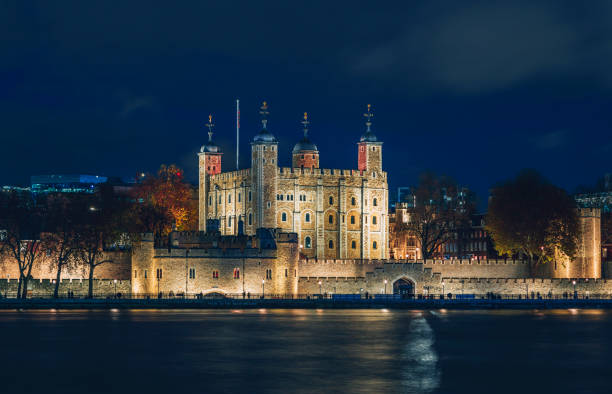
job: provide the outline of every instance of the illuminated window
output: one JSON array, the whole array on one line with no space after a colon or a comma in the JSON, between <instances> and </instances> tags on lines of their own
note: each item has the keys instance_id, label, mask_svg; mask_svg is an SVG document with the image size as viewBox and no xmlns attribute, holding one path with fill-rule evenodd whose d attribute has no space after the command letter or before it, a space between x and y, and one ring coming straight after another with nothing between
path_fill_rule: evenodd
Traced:
<instances>
[{"instance_id":1,"label":"illuminated window","mask_svg":"<svg viewBox=\"0 0 612 394\"><path fill-rule=\"evenodd\" d=\"M311 239L308 235L306 238L305 236L305 248L306 248L310 249L311 247Z\"/></svg>"},{"instance_id":2,"label":"illuminated window","mask_svg":"<svg viewBox=\"0 0 612 394\"><path fill-rule=\"evenodd\" d=\"M213 270L212 273L212 278L214 279L218 279L219 277L219 271L217 270Z\"/></svg>"},{"instance_id":3,"label":"illuminated window","mask_svg":"<svg viewBox=\"0 0 612 394\"><path fill-rule=\"evenodd\" d=\"M233 278L236 279L240 279L240 269L238 268L234 268L233 273Z\"/></svg>"}]
</instances>

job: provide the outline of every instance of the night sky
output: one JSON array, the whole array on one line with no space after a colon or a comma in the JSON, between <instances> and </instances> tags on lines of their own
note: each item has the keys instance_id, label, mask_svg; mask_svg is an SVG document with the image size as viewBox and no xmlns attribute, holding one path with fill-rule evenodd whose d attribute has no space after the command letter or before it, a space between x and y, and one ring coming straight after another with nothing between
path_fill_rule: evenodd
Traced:
<instances>
[{"instance_id":1,"label":"night sky","mask_svg":"<svg viewBox=\"0 0 612 394\"><path fill-rule=\"evenodd\" d=\"M224 151L224 169L235 169L235 98L241 101L241 168L249 165L249 141L260 128L258 109L263 99L269 101L269 130L280 140L280 165L290 166L291 148L301 137L301 115L309 111L311 139L319 146L323 168L357 168L357 142L365 127L362 115L370 102L374 110L373 128L383 144L383 165L389 173L389 188L416 183L419 172L428 169L451 175L486 199L489 187L527 167L535 168L555 183L571 192L578 184L591 184L611 169L612 145L612 1L537 1L403 1L398 3L341 1L285 1L191 2L31 1L0 1L0 184L26 185L33 174L70 173L129 176L141 171L154 171L163 163L183 166L189 180L196 181L197 151L207 137L204 125L212 112L216 126L215 139Z\"/></svg>"}]
</instances>

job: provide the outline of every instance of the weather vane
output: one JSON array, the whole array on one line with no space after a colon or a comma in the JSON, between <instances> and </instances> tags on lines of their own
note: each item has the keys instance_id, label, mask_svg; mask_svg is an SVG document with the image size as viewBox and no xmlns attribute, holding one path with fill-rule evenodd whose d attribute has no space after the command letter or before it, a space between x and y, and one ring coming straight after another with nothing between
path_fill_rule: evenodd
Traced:
<instances>
[{"instance_id":1,"label":"weather vane","mask_svg":"<svg viewBox=\"0 0 612 394\"><path fill-rule=\"evenodd\" d=\"M266 101L263 101L263 103L261 107L260 108L260 113L262 116L262 120L263 128L266 129L267 127L267 115L269 114L268 110L268 106Z\"/></svg>"},{"instance_id":2,"label":"weather vane","mask_svg":"<svg viewBox=\"0 0 612 394\"><path fill-rule=\"evenodd\" d=\"M363 116L367 119L366 124L368 133L369 132L372 124L371 119L374 116L372 112L371 111L371 104L368 104L367 107L367 111Z\"/></svg>"},{"instance_id":3,"label":"weather vane","mask_svg":"<svg viewBox=\"0 0 612 394\"><path fill-rule=\"evenodd\" d=\"M212 122L212 114L209 114L208 121L209 122L205 126L209 129L208 134L209 138L209 142L212 142L212 137L213 133L212 128L213 130L214 125Z\"/></svg>"},{"instance_id":4,"label":"weather vane","mask_svg":"<svg viewBox=\"0 0 612 394\"><path fill-rule=\"evenodd\" d=\"M304 138L307 138L308 128L309 123L308 118L307 112L304 112L303 120L301 123L303 124L304 130Z\"/></svg>"}]
</instances>

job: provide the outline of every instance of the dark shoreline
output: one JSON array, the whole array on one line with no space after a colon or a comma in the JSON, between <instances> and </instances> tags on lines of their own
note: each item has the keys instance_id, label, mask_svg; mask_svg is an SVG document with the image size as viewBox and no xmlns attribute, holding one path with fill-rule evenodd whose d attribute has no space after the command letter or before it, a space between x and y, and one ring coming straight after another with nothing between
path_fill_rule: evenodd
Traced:
<instances>
[{"instance_id":1,"label":"dark shoreline","mask_svg":"<svg viewBox=\"0 0 612 394\"><path fill-rule=\"evenodd\" d=\"M465 310L476 309L566 309L570 308L583 309L612 309L612 299L555 299L551 300L535 299L509 300L490 300L486 299L466 300L361 300L342 301L332 300L251 299L247 300L237 299L213 299L195 300L173 299L59 299L29 299L25 300L7 299L0 299L0 310L31 309L103 309L256 309L260 308L283 309L442 309L461 309Z\"/></svg>"}]
</instances>

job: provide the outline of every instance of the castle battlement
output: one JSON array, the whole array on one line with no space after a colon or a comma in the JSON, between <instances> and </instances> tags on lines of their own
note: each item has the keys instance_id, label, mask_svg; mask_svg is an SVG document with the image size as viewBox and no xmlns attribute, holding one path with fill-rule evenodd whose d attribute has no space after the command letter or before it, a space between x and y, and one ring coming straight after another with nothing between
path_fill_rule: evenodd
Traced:
<instances>
[{"instance_id":1,"label":"castle battlement","mask_svg":"<svg viewBox=\"0 0 612 394\"><path fill-rule=\"evenodd\" d=\"M241 170L224 172L214 175L210 175L211 182L216 181L226 181L224 182L235 180L241 180L246 177L250 177L251 173L251 169L243 169Z\"/></svg>"},{"instance_id":2,"label":"castle battlement","mask_svg":"<svg viewBox=\"0 0 612 394\"><path fill-rule=\"evenodd\" d=\"M321 176L343 178L360 178L358 179L370 178L370 176L366 174L366 172L353 169L339 169L317 168L300 168L278 167L277 171L279 175L284 177L303 176L308 176L317 177ZM381 170L380 178L387 179L387 173Z\"/></svg>"}]
</instances>

